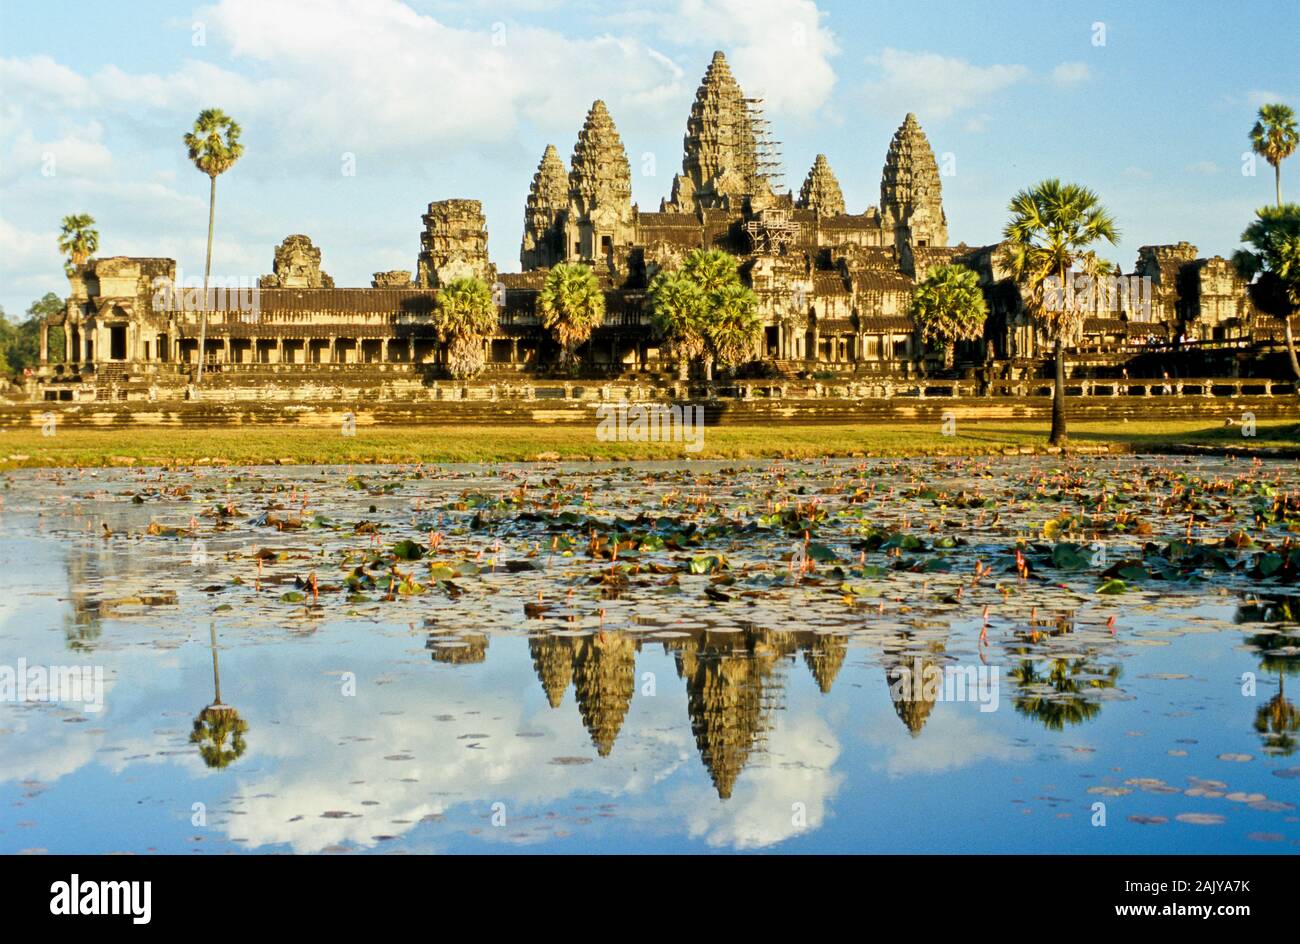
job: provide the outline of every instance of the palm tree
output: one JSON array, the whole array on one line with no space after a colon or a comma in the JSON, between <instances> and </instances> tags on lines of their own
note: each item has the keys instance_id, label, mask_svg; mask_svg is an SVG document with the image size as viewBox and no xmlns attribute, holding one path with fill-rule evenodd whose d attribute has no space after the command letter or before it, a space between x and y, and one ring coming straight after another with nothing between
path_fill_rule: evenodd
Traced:
<instances>
[{"instance_id":1,"label":"palm tree","mask_svg":"<svg viewBox=\"0 0 1300 944\"><path fill-rule=\"evenodd\" d=\"M453 280L439 290L434 306L433 321L441 340L448 345L448 370L452 377L459 379L473 377L482 371L486 362L484 343L498 325L491 290L488 285L480 279L470 277Z\"/></svg>"},{"instance_id":2,"label":"palm tree","mask_svg":"<svg viewBox=\"0 0 1300 944\"><path fill-rule=\"evenodd\" d=\"M1280 166L1282 161L1294 153L1300 140L1294 111L1284 103L1265 104L1258 111L1258 119L1249 134L1253 151L1263 157L1275 170L1276 203L1280 207L1282 203L1280 187Z\"/></svg>"},{"instance_id":3,"label":"palm tree","mask_svg":"<svg viewBox=\"0 0 1300 944\"><path fill-rule=\"evenodd\" d=\"M691 360L704 356L707 375L711 380L713 362L731 370L753 358L755 340L762 332L762 321L757 312L757 296L741 282L737 258L725 251L696 249L689 253L677 272L659 274L651 283L648 299L657 332L672 341L682 357L682 374Z\"/></svg>"},{"instance_id":4,"label":"palm tree","mask_svg":"<svg viewBox=\"0 0 1300 944\"><path fill-rule=\"evenodd\" d=\"M1233 263L1243 278L1253 282L1252 295L1258 307L1281 319L1292 372L1296 379L1300 381L1300 362L1297 357L1291 319L1300 306L1300 204L1288 204L1275 207L1263 207L1257 210L1257 219L1242 233L1241 240L1252 247L1253 251L1242 249L1234 254Z\"/></svg>"},{"instance_id":5,"label":"palm tree","mask_svg":"<svg viewBox=\"0 0 1300 944\"><path fill-rule=\"evenodd\" d=\"M954 365L956 340L976 340L982 336L988 311L977 273L966 266L954 264L934 267L914 293L910 312L919 327L923 343L942 345L944 357L944 368L951 369Z\"/></svg>"},{"instance_id":6,"label":"palm tree","mask_svg":"<svg viewBox=\"0 0 1300 944\"><path fill-rule=\"evenodd\" d=\"M690 363L702 356L705 350L705 328L704 323L706 300L698 285L680 272L663 272L657 274L650 283L647 295L647 302L651 312L652 326L657 336L666 339L673 348L679 362L679 379L686 381Z\"/></svg>"},{"instance_id":7,"label":"palm tree","mask_svg":"<svg viewBox=\"0 0 1300 944\"><path fill-rule=\"evenodd\" d=\"M1049 179L1016 194L1008 205L1012 217L1004 229L1005 252L1016 281L1027 289L1026 305L1031 315L1044 324L1053 340L1055 368L1050 443L1061 446L1068 440L1065 409L1064 347L1078 342L1086 312L1070 304L1049 304L1044 296L1044 283L1053 276L1064 286L1068 271L1078 261L1097 272L1101 261L1086 250L1102 238L1114 244L1119 236L1113 217L1101 204L1096 193L1084 187Z\"/></svg>"},{"instance_id":8,"label":"palm tree","mask_svg":"<svg viewBox=\"0 0 1300 944\"><path fill-rule=\"evenodd\" d=\"M201 382L203 376L206 336L208 283L210 276L215 214L215 190L217 177L233 166L243 153L243 147L238 141L241 130L236 122L219 109L205 109L199 114L192 131L185 134L183 139L189 158L199 170L210 177L210 205L204 281L203 306L200 313L199 362L196 382Z\"/></svg>"},{"instance_id":9,"label":"palm tree","mask_svg":"<svg viewBox=\"0 0 1300 944\"><path fill-rule=\"evenodd\" d=\"M540 293L538 303L543 327L554 331L556 339L562 348L562 361L565 366L573 366L577 361L575 350L589 339L595 327L603 323L605 311L605 299L597 278L589 267L579 264L562 263L556 266L548 273Z\"/></svg>"},{"instance_id":10,"label":"palm tree","mask_svg":"<svg viewBox=\"0 0 1300 944\"><path fill-rule=\"evenodd\" d=\"M695 249L688 254L682 265L682 274L693 282L706 294L716 291L724 286L738 281L738 260L732 255L724 251Z\"/></svg>"},{"instance_id":11,"label":"palm tree","mask_svg":"<svg viewBox=\"0 0 1300 944\"><path fill-rule=\"evenodd\" d=\"M99 233L94 228L95 220L89 214L76 214L65 216L62 221L62 227L58 242L59 251L67 256L69 260L65 267L69 274L77 268L85 264L98 248Z\"/></svg>"},{"instance_id":12,"label":"palm tree","mask_svg":"<svg viewBox=\"0 0 1300 944\"><path fill-rule=\"evenodd\" d=\"M707 296L708 311L705 335L711 358L725 369L732 370L754 359L756 338L762 333L762 320L757 311L757 295L737 280L719 287Z\"/></svg>"},{"instance_id":13,"label":"palm tree","mask_svg":"<svg viewBox=\"0 0 1300 944\"><path fill-rule=\"evenodd\" d=\"M200 754L208 768L224 768L243 755L246 749L245 735L250 727L234 707L223 703L221 697L217 643L215 624L210 624L210 634L214 681L214 701L200 712L193 725L190 742L199 745ZM225 747L228 739L231 746Z\"/></svg>"}]
</instances>

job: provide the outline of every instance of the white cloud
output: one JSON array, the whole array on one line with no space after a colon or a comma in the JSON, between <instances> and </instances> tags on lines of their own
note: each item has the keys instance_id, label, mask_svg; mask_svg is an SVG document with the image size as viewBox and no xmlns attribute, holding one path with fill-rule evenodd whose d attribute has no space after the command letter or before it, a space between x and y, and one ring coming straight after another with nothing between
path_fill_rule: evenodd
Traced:
<instances>
[{"instance_id":1,"label":"white cloud","mask_svg":"<svg viewBox=\"0 0 1300 944\"><path fill-rule=\"evenodd\" d=\"M1091 69L1086 63L1079 61L1063 62L1052 70L1050 78L1053 83L1059 86L1070 86L1079 84L1091 78Z\"/></svg>"},{"instance_id":2,"label":"white cloud","mask_svg":"<svg viewBox=\"0 0 1300 944\"><path fill-rule=\"evenodd\" d=\"M83 126L70 128L58 138L38 139L31 129L25 128L18 132L0 168L0 178L7 181L26 176L52 178L62 175L73 176L93 176L109 172L112 168L112 154L103 142L103 127L98 121L91 121Z\"/></svg>"},{"instance_id":3,"label":"white cloud","mask_svg":"<svg viewBox=\"0 0 1300 944\"><path fill-rule=\"evenodd\" d=\"M679 0L651 16L660 33L669 39L680 40L684 24L689 24L690 39L698 45L711 45L725 52L735 77L749 96L763 97L770 112L802 117L821 108L828 101L836 79L830 60L839 52L833 32L823 24L824 15L813 0ZM707 59L696 67L702 76ZM645 23L645 15L636 17Z\"/></svg>"},{"instance_id":4,"label":"white cloud","mask_svg":"<svg viewBox=\"0 0 1300 944\"><path fill-rule=\"evenodd\" d=\"M1030 72L1022 65L977 66L963 60L930 53L917 53L887 48L877 56L869 57L867 61L878 69L881 78L866 85L865 96L871 104L899 113L915 112L923 123L929 118L941 119L984 102L1001 91L1025 79Z\"/></svg>"},{"instance_id":5,"label":"white cloud","mask_svg":"<svg viewBox=\"0 0 1300 944\"><path fill-rule=\"evenodd\" d=\"M1217 163L1211 160L1204 160L1187 165L1186 170L1191 173L1205 175L1214 175L1220 173L1222 169Z\"/></svg>"}]
</instances>

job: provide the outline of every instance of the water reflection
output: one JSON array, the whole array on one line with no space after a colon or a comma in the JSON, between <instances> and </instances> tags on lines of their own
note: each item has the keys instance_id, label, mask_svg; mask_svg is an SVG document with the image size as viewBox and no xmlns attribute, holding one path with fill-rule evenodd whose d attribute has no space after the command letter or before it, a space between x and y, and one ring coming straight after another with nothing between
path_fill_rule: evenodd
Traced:
<instances>
[{"instance_id":1,"label":"water reflection","mask_svg":"<svg viewBox=\"0 0 1300 944\"><path fill-rule=\"evenodd\" d=\"M207 767L223 769L242 756L248 748L245 737L250 727L234 707L222 702L221 692L218 647L215 623L210 628L210 643L212 663L214 696L212 703L203 708L194 721L190 741L199 746L199 752Z\"/></svg>"},{"instance_id":2,"label":"water reflection","mask_svg":"<svg viewBox=\"0 0 1300 944\"><path fill-rule=\"evenodd\" d=\"M1269 624L1267 628L1249 635L1246 642L1259 655L1259 667L1262 672L1276 675L1278 692L1256 710L1254 727L1266 752L1280 756L1290 756L1296 752L1298 742L1296 735L1300 730L1300 710L1285 694L1286 675L1300 674L1300 612L1296 597L1285 595L1266 595L1255 598L1239 606L1235 619L1238 624Z\"/></svg>"},{"instance_id":3,"label":"water reflection","mask_svg":"<svg viewBox=\"0 0 1300 944\"><path fill-rule=\"evenodd\" d=\"M1265 803L1244 813L1262 833L1288 829L1261 817L1286 817L1300 720L1284 686L1300 652L1294 595L1241 593L1252 586L1284 588L1241 567L1206 575L1159 567L1142 545L1184 533L1147 510L1163 533L1129 538L1122 572L1128 596L1099 594L1097 574L1049 561L1037 540L1046 511L1011 499L989 517L990 476L976 466L937 470L966 484L944 493L876 487L867 473L810 465L774 472L583 472L549 485L538 512L505 490L520 480L493 468L433 478L398 469L366 471L373 487L355 488L337 469L195 474L196 508L148 492L134 473L113 473L115 491L84 495L40 520L6 511L0 557L23 576L0 625L9 646L44 661L103 662L115 687L105 715L91 720L59 707L0 706L1 787L17 802L0 828L13 847L20 817L55 851L79 848L57 825L89 795L119 813L157 802L160 812L139 834L174 852L189 841L161 807L209 803L230 849L383 848L387 844L563 843L576 834L591 846L836 848L844 837L896 851L945 848L973 818L990 825L975 849L1040 848L1048 835L1078 849L1094 786L1130 813L1174 817L1208 802L1179 789L1193 774ZM1003 710L951 704L926 684L896 698L892 678L982 669L1000 669ZM1224 664L1260 673L1259 701L1223 698ZM268 516L305 507L307 489L329 516L304 511L293 528L272 527ZM1092 852L1149 848L1122 826ZM482 811L497 801L510 809L509 829L486 828ZM203 508L229 507L232 494L249 519L207 521ZM435 552L393 560L399 539ZM791 547L800 544L817 566L796 572ZM881 527L916 537L886 548ZM1222 850L1241 851L1245 827L1222 841ZM191 557L196 518L207 557ZM985 488L985 502L945 502ZM338 692L342 673L356 680L354 696ZM1251 757L1225 773L1220 756Z\"/></svg>"}]
</instances>

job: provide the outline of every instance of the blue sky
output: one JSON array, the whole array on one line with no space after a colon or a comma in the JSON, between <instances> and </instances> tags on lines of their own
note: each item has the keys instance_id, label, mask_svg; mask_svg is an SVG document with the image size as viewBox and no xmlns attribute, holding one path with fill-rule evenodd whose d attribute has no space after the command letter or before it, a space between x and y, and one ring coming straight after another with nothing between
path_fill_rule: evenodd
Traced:
<instances>
[{"instance_id":1,"label":"blue sky","mask_svg":"<svg viewBox=\"0 0 1300 944\"><path fill-rule=\"evenodd\" d=\"M827 154L853 213L878 203L880 169L893 131L908 111L916 112L949 176L942 181L951 241L981 244L997 240L1012 193L1048 175L1075 180L1095 188L1120 221L1122 243L1107 255L1130 267L1139 245L1188 239L1206 255L1231 253L1255 207L1272 199L1272 169L1261 162L1254 177L1242 174L1247 131L1261 102L1281 100L1300 108L1300 5L1291 0L1218 3L837 2L826 0L660 0L651 3L392 0L232 0L200 5L136 1L120 4L6 0L0 6L0 303L12 318L47 290L67 290L55 241L64 214L89 211L98 221L102 255L163 255L177 258L184 275L202 275L208 181L187 162L180 139L202 107L220 106L242 122L247 155L219 181L214 273L246 277L270 271L273 246L288 233L309 233L338 285L367 285L372 271L415 267L422 213L429 201L464 196L484 201L493 259L504 271L516 270L524 200L543 148L553 142L566 161L591 100L606 100L632 162L634 198L644 210L656 210L680 167L682 134L695 89L714 49L723 49L746 92L763 95L784 155L785 185L797 189L818 151ZM1283 196L1300 194L1299 157L1283 167Z\"/></svg>"}]
</instances>

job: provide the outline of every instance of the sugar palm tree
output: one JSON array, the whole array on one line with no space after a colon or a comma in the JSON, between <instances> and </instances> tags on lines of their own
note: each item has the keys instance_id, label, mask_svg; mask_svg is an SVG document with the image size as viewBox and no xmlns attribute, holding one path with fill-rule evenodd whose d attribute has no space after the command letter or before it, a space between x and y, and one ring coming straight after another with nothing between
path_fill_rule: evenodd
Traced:
<instances>
[{"instance_id":1,"label":"sugar palm tree","mask_svg":"<svg viewBox=\"0 0 1300 944\"><path fill-rule=\"evenodd\" d=\"M1258 279L1252 287L1252 295L1258 307L1281 319L1292 373L1300 381L1300 362L1297 357L1291 319L1300 307L1300 204L1287 204L1276 207L1263 207L1257 210L1257 219L1242 233L1241 240L1251 246L1251 250L1241 249L1233 255L1233 262L1242 277L1250 281Z\"/></svg>"},{"instance_id":2,"label":"sugar palm tree","mask_svg":"<svg viewBox=\"0 0 1300 944\"><path fill-rule=\"evenodd\" d=\"M69 273L84 264L97 251L99 235L94 226L94 218L87 214L66 215L62 221L62 227L58 242L59 251L68 257L68 262L65 267Z\"/></svg>"},{"instance_id":3,"label":"sugar palm tree","mask_svg":"<svg viewBox=\"0 0 1300 944\"><path fill-rule=\"evenodd\" d=\"M1280 207L1282 203L1280 187L1280 166L1282 161L1294 153L1300 140L1295 113L1289 106L1279 103L1262 105L1258 113L1258 119L1249 134L1253 151L1263 157L1275 170L1276 204Z\"/></svg>"},{"instance_id":4,"label":"sugar palm tree","mask_svg":"<svg viewBox=\"0 0 1300 944\"><path fill-rule=\"evenodd\" d=\"M977 273L963 265L953 264L933 268L914 293L910 312L919 327L923 343L942 345L945 369L954 367L956 340L976 340L982 336L988 311Z\"/></svg>"},{"instance_id":5,"label":"sugar palm tree","mask_svg":"<svg viewBox=\"0 0 1300 944\"><path fill-rule=\"evenodd\" d=\"M217 177L229 169L243 154L243 147L238 140L242 130L236 122L219 109L205 109L198 116L191 132L186 133L183 139L189 158L197 168L210 177L210 203L204 281L203 304L200 314L199 361L197 381L201 381L203 376L206 336L208 285L210 276L215 214L215 190Z\"/></svg>"},{"instance_id":6,"label":"sugar palm tree","mask_svg":"<svg viewBox=\"0 0 1300 944\"><path fill-rule=\"evenodd\" d=\"M214 701L203 709L195 719L189 741L198 745L201 756L208 767L222 769L243 755L246 749L245 735L249 729L249 725L234 707L222 702L221 694L217 642L215 624L210 624L210 635L214 682Z\"/></svg>"},{"instance_id":7,"label":"sugar palm tree","mask_svg":"<svg viewBox=\"0 0 1300 944\"><path fill-rule=\"evenodd\" d=\"M1053 276L1063 286L1068 272L1076 263L1084 262L1097 273L1102 264L1088 248L1101 239L1115 244L1119 234L1113 218L1092 190L1076 184L1065 184L1050 178L1016 194L1008 205L1011 218L1004 229L1005 255L1017 282L1026 289L1026 306L1032 316L1046 327L1053 343L1055 365L1050 443L1060 446L1067 441L1064 368L1064 347L1078 343L1086 311L1069 303L1070 296L1062 292L1065 302L1051 305L1045 297L1044 284Z\"/></svg>"},{"instance_id":8,"label":"sugar palm tree","mask_svg":"<svg viewBox=\"0 0 1300 944\"><path fill-rule=\"evenodd\" d=\"M448 370L452 377L460 379L476 376L482 371L486 362L484 343L498 325L491 290L481 279L472 278L455 279L439 290L434 306L433 321L441 340L448 345Z\"/></svg>"},{"instance_id":9,"label":"sugar palm tree","mask_svg":"<svg viewBox=\"0 0 1300 944\"><path fill-rule=\"evenodd\" d=\"M663 272L657 274L651 281L647 295L647 303L650 309L652 325L656 335L668 341L678 358L680 380L686 380L691 362L701 357L705 350L705 324L706 299L698 285L680 272Z\"/></svg>"},{"instance_id":10,"label":"sugar palm tree","mask_svg":"<svg viewBox=\"0 0 1300 944\"><path fill-rule=\"evenodd\" d=\"M757 295L737 280L721 286L707 295L708 307L705 336L711 358L725 369L732 370L754 359L756 338L762 333L762 320L757 311Z\"/></svg>"},{"instance_id":11,"label":"sugar palm tree","mask_svg":"<svg viewBox=\"0 0 1300 944\"><path fill-rule=\"evenodd\" d=\"M688 254L682 265L682 274L693 282L706 294L738 281L738 262L736 257L724 251L695 249Z\"/></svg>"},{"instance_id":12,"label":"sugar palm tree","mask_svg":"<svg viewBox=\"0 0 1300 944\"><path fill-rule=\"evenodd\" d=\"M711 379L714 362L731 370L753 358L755 340L762 332L762 321L757 312L757 297L741 281L736 257L724 251L696 249L689 253L676 274L657 276L651 287L650 302L660 334L680 340L692 357L704 357L707 376Z\"/></svg>"},{"instance_id":13,"label":"sugar palm tree","mask_svg":"<svg viewBox=\"0 0 1300 944\"><path fill-rule=\"evenodd\" d=\"M553 331L562 351L562 360L565 367L576 364L576 349L588 340L596 327L603 323L605 311L605 299L598 280L590 268L580 264L563 263L556 266L548 273L539 296L538 304L543 326Z\"/></svg>"}]
</instances>

